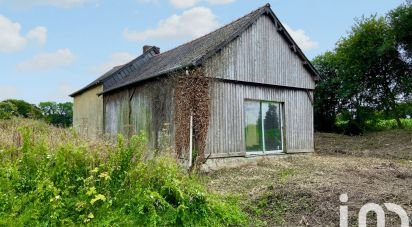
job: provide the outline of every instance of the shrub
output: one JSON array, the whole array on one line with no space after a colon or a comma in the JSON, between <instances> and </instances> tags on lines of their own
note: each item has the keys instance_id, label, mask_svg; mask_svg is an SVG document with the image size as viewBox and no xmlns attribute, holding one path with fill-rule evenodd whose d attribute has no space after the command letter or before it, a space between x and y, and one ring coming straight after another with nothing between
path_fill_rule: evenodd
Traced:
<instances>
[{"instance_id":1,"label":"shrub","mask_svg":"<svg viewBox=\"0 0 412 227\"><path fill-rule=\"evenodd\" d=\"M42 102L39 104L39 108L46 122L55 126L66 127L68 127L72 125L73 121L73 103L69 102L62 103L50 102Z\"/></svg>"},{"instance_id":2,"label":"shrub","mask_svg":"<svg viewBox=\"0 0 412 227\"><path fill-rule=\"evenodd\" d=\"M379 119L379 120L367 122L368 128L369 130L373 131L386 130L395 129L399 128L397 123L395 119L391 119L387 120L383 119ZM400 119L402 124L405 129L412 129L412 119Z\"/></svg>"},{"instance_id":3,"label":"shrub","mask_svg":"<svg viewBox=\"0 0 412 227\"><path fill-rule=\"evenodd\" d=\"M36 119L40 119L42 118L42 114L39 108L38 107L23 100L9 99L2 102L5 102L10 103L17 107L17 115L21 117L28 118Z\"/></svg>"},{"instance_id":4,"label":"shrub","mask_svg":"<svg viewBox=\"0 0 412 227\"><path fill-rule=\"evenodd\" d=\"M0 138L0 225L17 225L22 226L43 225L101 225L105 226L120 225L138 225L161 226L179 225L186 226L221 226L246 224L246 219L236 200L208 193L198 177L189 175L176 163L175 159L166 155L158 156L150 160L145 160L148 151L146 138L142 133L128 141L119 136L116 146L102 141L94 142L85 142L72 131L54 128L34 121L20 119L12 121L0 121L0 133L8 132L14 136Z\"/></svg>"},{"instance_id":5,"label":"shrub","mask_svg":"<svg viewBox=\"0 0 412 227\"><path fill-rule=\"evenodd\" d=\"M13 116L17 116L17 108L14 104L7 102L0 102L0 119L9 119Z\"/></svg>"}]
</instances>

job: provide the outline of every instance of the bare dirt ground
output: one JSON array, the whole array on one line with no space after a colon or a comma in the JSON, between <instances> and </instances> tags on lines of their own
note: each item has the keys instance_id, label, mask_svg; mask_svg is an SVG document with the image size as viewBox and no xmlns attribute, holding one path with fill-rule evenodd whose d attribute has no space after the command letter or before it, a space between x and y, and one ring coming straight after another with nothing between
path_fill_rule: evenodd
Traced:
<instances>
[{"instance_id":1,"label":"bare dirt ground","mask_svg":"<svg viewBox=\"0 0 412 227\"><path fill-rule=\"evenodd\" d=\"M346 136L338 134L322 133L315 134L315 145L318 153L327 154L348 154L358 156L377 157L393 159L407 159L412 160L412 130L389 130L391 131L376 132L368 133L362 136Z\"/></svg>"},{"instance_id":2,"label":"bare dirt ground","mask_svg":"<svg viewBox=\"0 0 412 227\"><path fill-rule=\"evenodd\" d=\"M339 207L346 204L349 208L349 221L351 226L357 226L357 217L360 207L369 202L380 204L387 203L396 203L404 208L412 220L412 131L389 131L370 134L360 137L349 137L331 134L316 134L316 141L317 154L305 156L290 156L278 159L264 159L256 165L243 166L236 169L228 169L215 172L207 176L209 186L212 191L229 195L237 195L242 201L245 211L249 213L255 226L339 226ZM386 226L400 226L400 221L396 215L387 212L386 219ZM344 204L339 201L339 195L348 193L349 201ZM373 220L373 216L368 219Z\"/></svg>"}]
</instances>

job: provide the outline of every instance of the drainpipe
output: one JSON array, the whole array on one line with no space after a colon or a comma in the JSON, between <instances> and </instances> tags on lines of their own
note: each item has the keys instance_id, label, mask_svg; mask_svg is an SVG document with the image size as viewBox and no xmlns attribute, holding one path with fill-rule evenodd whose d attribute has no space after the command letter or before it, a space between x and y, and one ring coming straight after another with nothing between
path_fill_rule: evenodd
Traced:
<instances>
[{"instance_id":1,"label":"drainpipe","mask_svg":"<svg viewBox=\"0 0 412 227\"><path fill-rule=\"evenodd\" d=\"M188 127L190 127L189 131L190 129L189 137L190 135L189 142L189 168L192 167L192 162L193 156L192 158L193 153L192 155L193 149L193 115L191 110L190 117L190 126Z\"/></svg>"},{"instance_id":2,"label":"drainpipe","mask_svg":"<svg viewBox=\"0 0 412 227\"><path fill-rule=\"evenodd\" d=\"M191 109L190 113L190 117L189 130L190 130L189 135L190 136L189 141L189 168L192 167L193 163L192 164L193 160L193 114ZM189 72L187 68L185 72L186 76L189 76Z\"/></svg>"}]
</instances>

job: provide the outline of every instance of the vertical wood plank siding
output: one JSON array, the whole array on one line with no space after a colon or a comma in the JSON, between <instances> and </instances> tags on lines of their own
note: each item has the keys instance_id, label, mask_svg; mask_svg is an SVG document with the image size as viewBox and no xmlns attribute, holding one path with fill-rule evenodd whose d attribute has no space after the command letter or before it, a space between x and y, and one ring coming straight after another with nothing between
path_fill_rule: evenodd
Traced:
<instances>
[{"instance_id":1,"label":"vertical wood plank siding","mask_svg":"<svg viewBox=\"0 0 412 227\"><path fill-rule=\"evenodd\" d=\"M152 148L157 147L162 129L167 129L170 134L170 139L174 137L174 98L172 86L164 80L160 81L151 82L147 84L135 87L134 95L131 100L131 126L134 134L142 131L147 135L150 144ZM169 140L170 144L174 145L174 140Z\"/></svg>"},{"instance_id":2,"label":"vertical wood plank siding","mask_svg":"<svg viewBox=\"0 0 412 227\"><path fill-rule=\"evenodd\" d=\"M169 142L174 146L174 126L173 121L174 117L173 92L172 86L168 85L166 81L160 80L133 87L113 93L105 95L105 132L111 136L119 134L128 135L134 135L142 132L146 134L150 147L155 148L158 144L160 133L163 128L167 128L170 134L170 138Z\"/></svg>"},{"instance_id":3,"label":"vertical wood plank siding","mask_svg":"<svg viewBox=\"0 0 412 227\"><path fill-rule=\"evenodd\" d=\"M229 156L235 154L241 155L245 153L245 124L244 99L272 101L283 103L285 118L283 122L286 132L285 137L286 141L285 148L287 153L314 152L314 147L313 134L314 130L313 125L313 107L305 90L297 90L281 88L265 87L260 87L242 84L227 82L215 82L213 90L211 90L211 111L209 128L207 140L207 154L220 155L225 154Z\"/></svg>"},{"instance_id":4,"label":"vertical wood plank siding","mask_svg":"<svg viewBox=\"0 0 412 227\"><path fill-rule=\"evenodd\" d=\"M110 135L114 135L121 134L127 135L126 128L129 123L128 116L129 110L128 99L129 95L129 91L127 89L108 95L104 95L105 111L105 133Z\"/></svg>"},{"instance_id":5,"label":"vertical wood plank siding","mask_svg":"<svg viewBox=\"0 0 412 227\"><path fill-rule=\"evenodd\" d=\"M292 51L287 43L281 36L268 16L262 16L258 21L232 42L221 50L220 52L206 62L207 68L207 72L210 76L239 81L244 81L301 88L314 89L315 83L310 74L303 66L302 60Z\"/></svg>"},{"instance_id":6,"label":"vertical wood plank siding","mask_svg":"<svg viewBox=\"0 0 412 227\"><path fill-rule=\"evenodd\" d=\"M284 106L285 148L288 153L307 152L314 152L313 135L313 107L305 90L306 89L312 94L315 83L309 72L304 68L301 60L290 48L287 43L279 34L269 17L263 15L260 19L231 43L206 62L206 72L208 76L230 80L235 82L215 82L211 94L211 116L207 141L207 153L219 156L245 155L245 138L244 99L262 100L282 102ZM254 85L246 85L242 83L233 83L239 81L259 83L297 88L300 89L279 88Z\"/></svg>"}]
</instances>

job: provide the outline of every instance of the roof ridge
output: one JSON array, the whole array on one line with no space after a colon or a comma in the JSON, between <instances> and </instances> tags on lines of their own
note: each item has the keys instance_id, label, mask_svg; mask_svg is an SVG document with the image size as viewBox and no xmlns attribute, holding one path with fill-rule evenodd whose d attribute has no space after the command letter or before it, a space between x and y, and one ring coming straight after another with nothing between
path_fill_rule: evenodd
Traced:
<instances>
[{"instance_id":1,"label":"roof ridge","mask_svg":"<svg viewBox=\"0 0 412 227\"><path fill-rule=\"evenodd\" d=\"M227 38L221 41L219 45L213 49L208 51L193 61L194 65L202 64L202 61L207 58L216 53L216 51L217 51L223 47L220 46L224 46L229 42L235 39L238 35L238 33L241 33L251 26L260 16L266 12L268 7L270 8L270 4L268 3L264 6L259 8L233 22L227 25L230 25L236 22L236 21L244 19L246 17L251 16L255 14L253 18L248 18L249 22L240 27ZM264 12L259 12L259 11L263 11Z\"/></svg>"},{"instance_id":2,"label":"roof ridge","mask_svg":"<svg viewBox=\"0 0 412 227\"><path fill-rule=\"evenodd\" d=\"M200 37L187 42L180 45L167 51L155 56L151 61L155 60L156 57L161 57L166 55L170 52L176 51L178 49L184 46L192 44L192 43L205 38L209 36L213 36L217 32L224 30L235 23L245 19L250 20L248 23L242 25L237 28L225 39L220 40L218 46L224 44L233 39L236 34L244 30L252 24L254 23L257 18L267 11L268 8L270 8L270 4L268 3L263 6L258 8L243 16L219 28ZM191 65L193 65L201 59L205 58L205 56L209 56L211 52L214 52L216 48L211 48L213 49L206 50L205 53L201 53L201 55L195 57L192 61ZM103 92L104 93L127 85L131 82L125 82L121 83L114 87L108 90ZM144 71L139 74L144 74L145 72L150 70L150 67ZM186 65L181 65L174 68L186 67ZM246 18L250 16L252 18ZM166 72L161 72L164 73Z\"/></svg>"},{"instance_id":3,"label":"roof ridge","mask_svg":"<svg viewBox=\"0 0 412 227\"><path fill-rule=\"evenodd\" d=\"M98 84L103 83L111 77L120 71L133 64L135 61L140 59L149 54L154 49L156 53L156 49L160 48L156 46L152 46L151 48L142 54L136 57L130 61L125 64L118 65L113 67L109 70L104 73L99 77L84 87L69 95L70 96L72 97L78 94L83 92L89 88Z\"/></svg>"},{"instance_id":4,"label":"roof ridge","mask_svg":"<svg viewBox=\"0 0 412 227\"><path fill-rule=\"evenodd\" d=\"M182 68L204 65L205 61L221 50L231 42L236 39L246 30L255 24L258 19L265 15L269 16L277 31L284 39L294 53L298 55L304 67L308 69L312 76L317 80L318 74L316 70L287 31L271 9L269 4L264 5L237 19L198 38L182 44L163 53L154 55L146 61L144 65L133 71L123 80L118 82L112 87L102 92L105 93L139 82L160 76Z\"/></svg>"},{"instance_id":5,"label":"roof ridge","mask_svg":"<svg viewBox=\"0 0 412 227\"><path fill-rule=\"evenodd\" d=\"M101 81L105 80L106 79L112 75L118 72L128 66L132 64L137 60L147 55L153 50L155 50L159 48L160 47L154 46L153 45L150 49L133 59L127 63L123 65L115 71L111 73L112 74L106 76L106 77L101 79Z\"/></svg>"},{"instance_id":6,"label":"roof ridge","mask_svg":"<svg viewBox=\"0 0 412 227\"><path fill-rule=\"evenodd\" d=\"M270 4L268 3L263 6L258 8L239 18L228 23L223 26L216 29L197 38L195 38L189 41L179 45L169 50L159 54L158 56L160 56L176 49L183 46L194 42L205 37L213 34L228 27L229 26L253 14L254 13L259 11L268 7L270 7Z\"/></svg>"}]
</instances>

